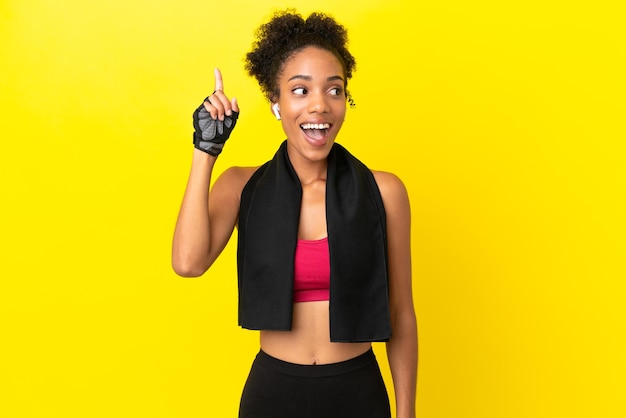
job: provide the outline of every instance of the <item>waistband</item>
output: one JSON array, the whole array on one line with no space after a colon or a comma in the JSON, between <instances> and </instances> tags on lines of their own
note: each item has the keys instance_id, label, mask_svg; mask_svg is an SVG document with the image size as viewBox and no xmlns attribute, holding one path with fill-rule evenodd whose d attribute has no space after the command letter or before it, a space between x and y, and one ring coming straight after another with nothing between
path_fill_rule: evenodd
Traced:
<instances>
[{"instance_id":1,"label":"waistband","mask_svg":"<svg viewBox=\"0 0 626 418\"><path fill-rule=\"evenodd\" d=\"M281 360L269 355L262 350L260 350L255 359L254 364L271 370L277 372L293 376L302 377L327 377L350 373L359 369L373 365L379 367L372 347L368 351L354 358L336 363L316 365L305 365L292 363Z\"/></svg>"}]
</instances>

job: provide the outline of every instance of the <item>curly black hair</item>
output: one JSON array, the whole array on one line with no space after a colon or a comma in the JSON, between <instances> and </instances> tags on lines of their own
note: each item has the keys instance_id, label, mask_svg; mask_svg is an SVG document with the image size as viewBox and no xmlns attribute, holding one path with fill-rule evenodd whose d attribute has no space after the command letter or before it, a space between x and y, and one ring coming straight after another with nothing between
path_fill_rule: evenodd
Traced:
<instances>
[{"instance_id":1,"label":"curly black hair","mask_svg":"<svg viewBox=\"0 0 626 418\"><path fill-rule=\"evenodd\" d=\"M346 85L356 67L356 61L347 48L348 41L346 29L327 14L317 12L310 15L305 19L292 8L275 13L268 22L260 26L256 32L256 39L250 52L246 55L245 68L251 76L257 79L263 93L269 101L274 101L278 98L280 93L277 85L277 81L283 68L284 63L295 54L306 47L315 46L328 51L335 55L343 66ZM346 92L349 103L353 103L350 95Z\"/></svg>"}]
</instances>

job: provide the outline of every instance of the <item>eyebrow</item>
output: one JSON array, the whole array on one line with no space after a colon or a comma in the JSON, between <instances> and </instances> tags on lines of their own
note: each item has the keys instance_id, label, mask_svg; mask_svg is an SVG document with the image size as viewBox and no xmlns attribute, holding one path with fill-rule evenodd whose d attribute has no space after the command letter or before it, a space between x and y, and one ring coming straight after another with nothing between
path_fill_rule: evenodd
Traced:
<instances>
[{"instance_id":1,"label":"eyebrow","mask_svg":"<svg viewBox=\"0 0 626 418\"><path fill-rule=\"evenodd\" d=\"M306 81L312 81L312 77L308 75L295 75L288 79L290 80L287 81L291 81L295 79L302 79ZM338 80L344 81L343 77L339 76L340 75L336 75L334 76L328 77L327 80L328 82Z\"/></svg>"}]
</instances>

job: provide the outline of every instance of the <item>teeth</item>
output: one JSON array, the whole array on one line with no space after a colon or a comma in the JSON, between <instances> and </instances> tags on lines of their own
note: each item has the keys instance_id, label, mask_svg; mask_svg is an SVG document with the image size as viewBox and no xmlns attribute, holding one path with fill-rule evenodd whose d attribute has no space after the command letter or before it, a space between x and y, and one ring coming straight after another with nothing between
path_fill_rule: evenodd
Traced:
<instances>
[{"instance_id":1,"label":"teeth","mask_svg":"<svg viewBox=\"0 0 626 418\"><path fill-rule=\"evenodd\" d=\"M324 129L328 129L330 128L330 124L327 123L323 124L315 124L309 123L307 124L303 124L302 123L301 128L306 130L311 129L315 129L319 130Z\"/></svg>"}]
</instances>

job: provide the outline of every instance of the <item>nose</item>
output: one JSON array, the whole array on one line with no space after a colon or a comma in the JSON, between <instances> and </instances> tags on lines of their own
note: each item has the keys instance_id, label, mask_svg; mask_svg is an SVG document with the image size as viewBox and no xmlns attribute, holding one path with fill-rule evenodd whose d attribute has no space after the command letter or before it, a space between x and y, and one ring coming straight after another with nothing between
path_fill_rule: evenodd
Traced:
<instances>
[{"instance_id":1,"label":"nose","mask_svg":"<svg viewBox=\"0 0 626 418\"><path fill-rule=\"evenodd\" d=\"M308 109L309 113L325 113L329 111L329 107L327 102L327 98L323 92L309 93L309 98Z\"/></svg>"}]
</instances>

